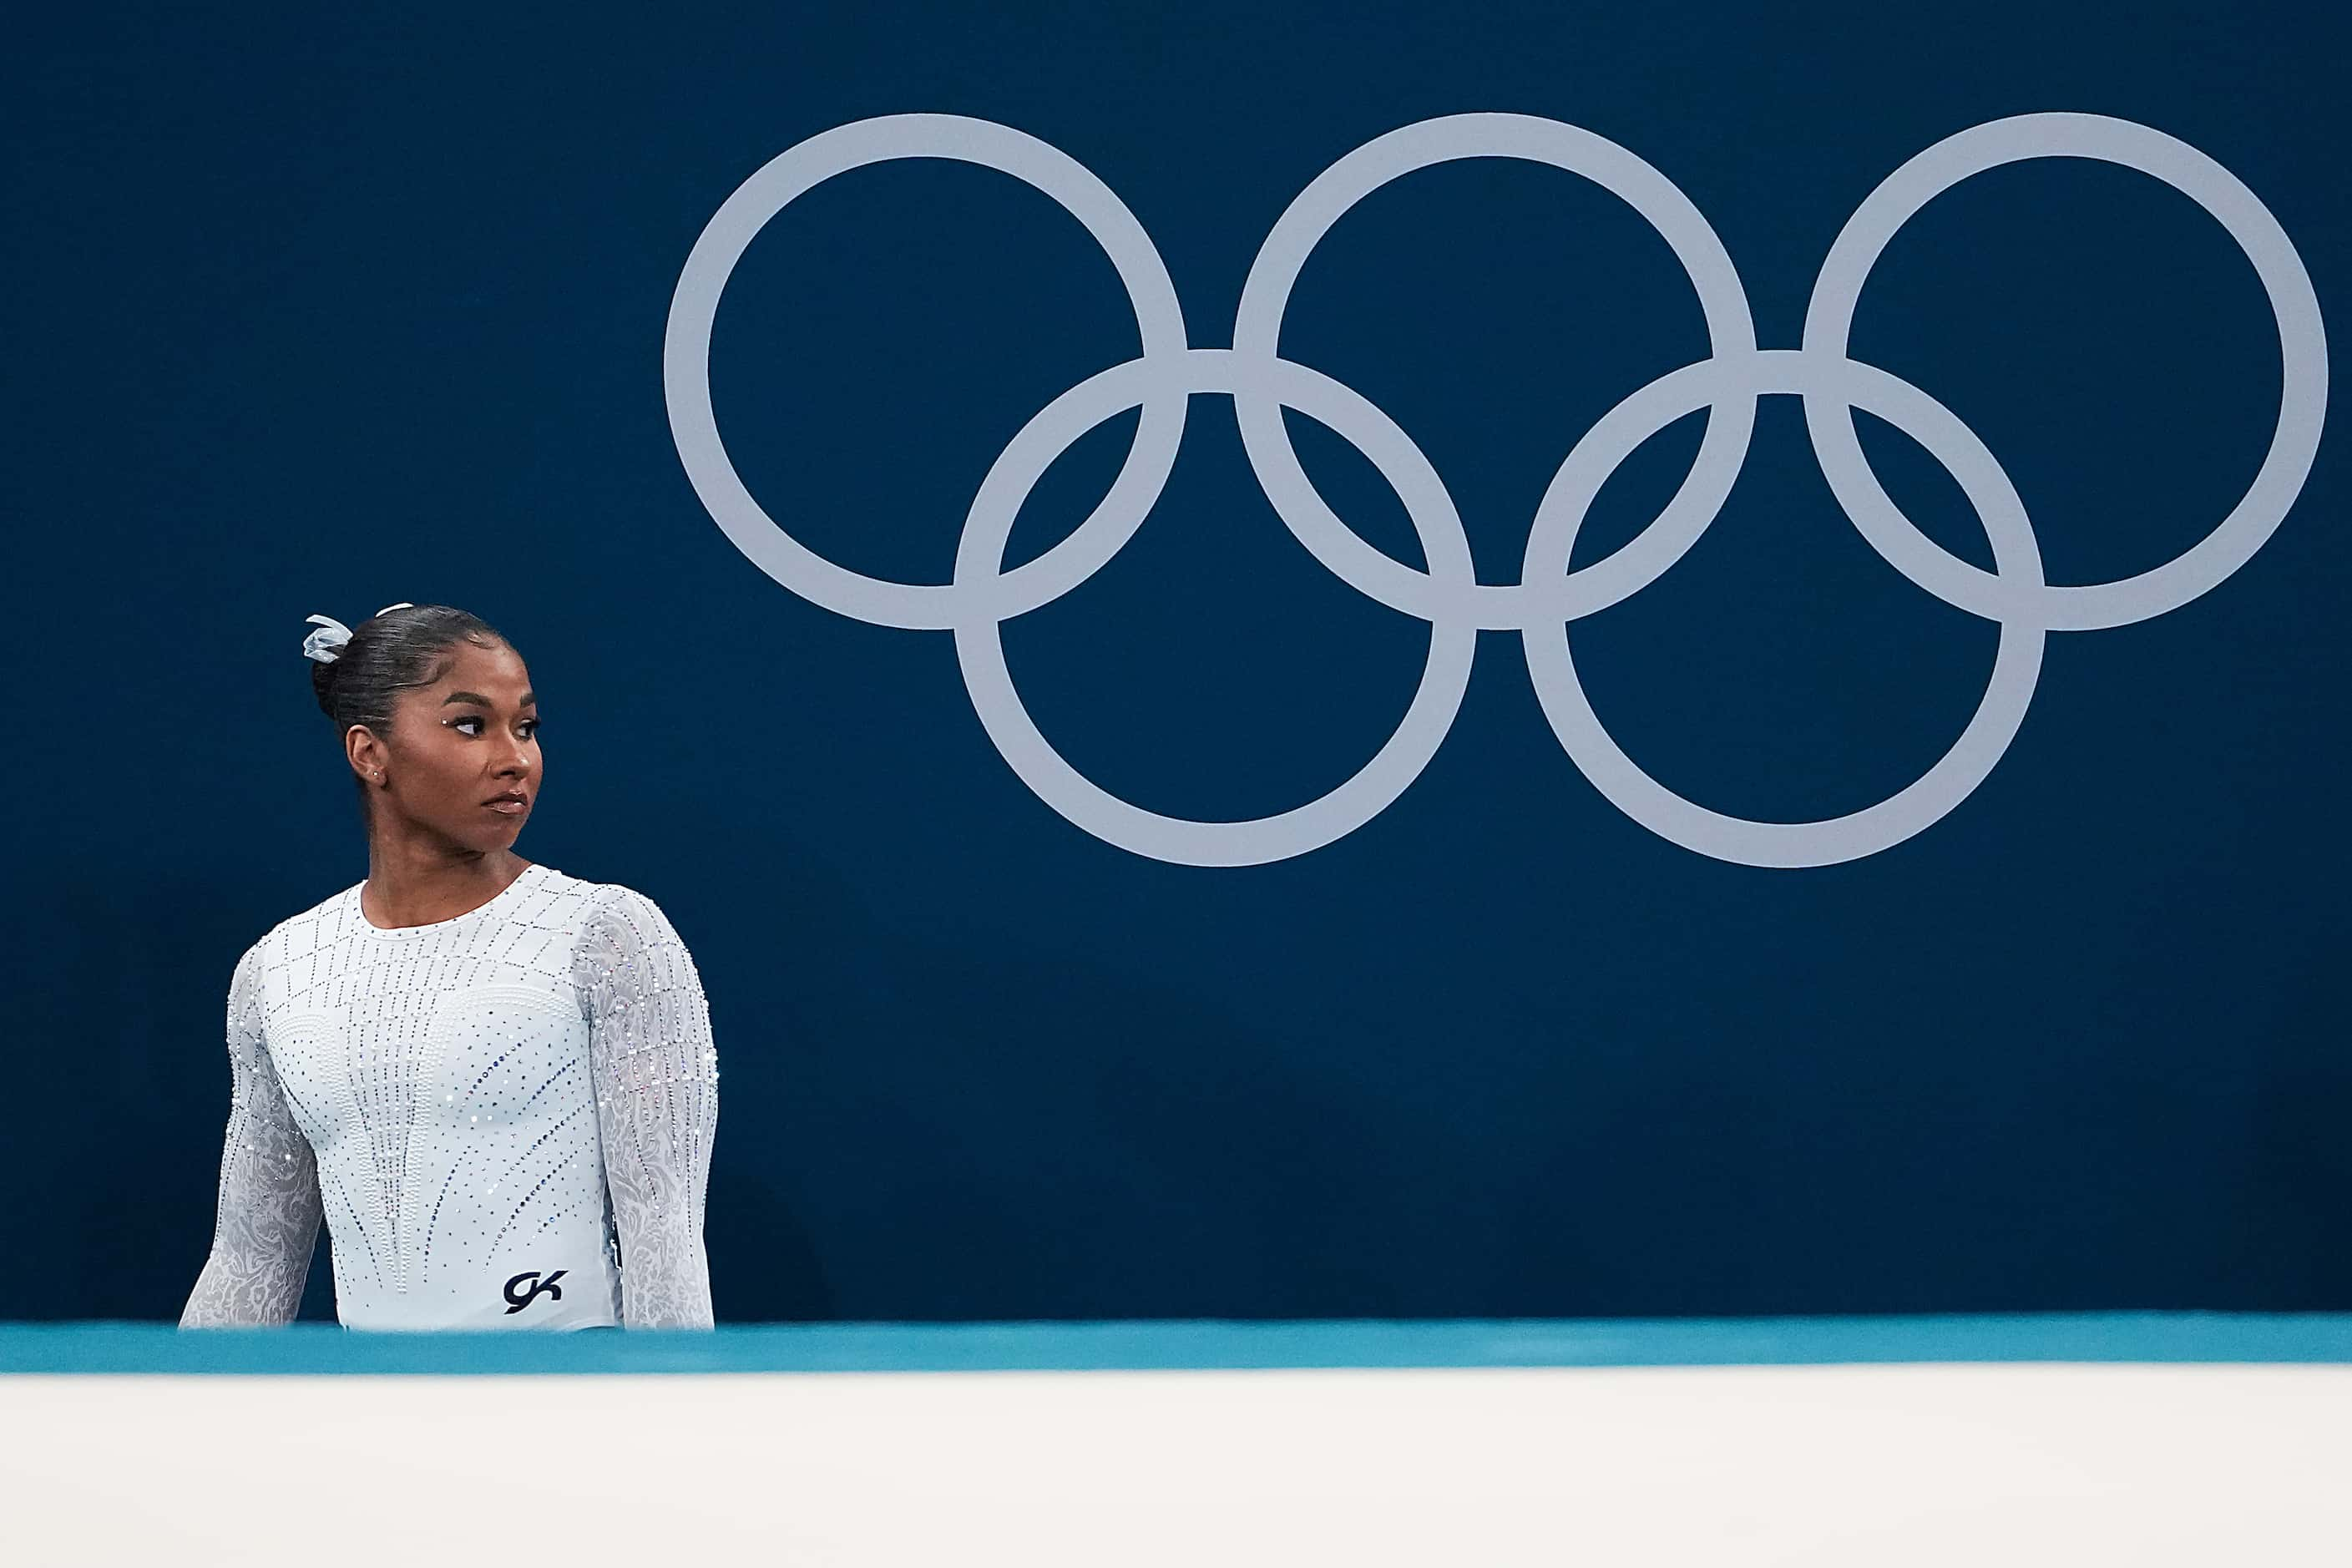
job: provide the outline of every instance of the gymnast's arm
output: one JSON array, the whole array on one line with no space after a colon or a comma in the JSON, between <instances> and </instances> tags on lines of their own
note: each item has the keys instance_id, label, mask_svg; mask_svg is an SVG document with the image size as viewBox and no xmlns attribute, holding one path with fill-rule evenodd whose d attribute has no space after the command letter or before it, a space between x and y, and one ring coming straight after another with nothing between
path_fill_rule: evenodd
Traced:
<instances>
[{"instance_id":1,"label":"gymnast's arm","mask_svg":"<svg viewBox=\"0 0 2352 1568\"><path fill-rule=\"evenodd\" d=\"M299 1310L322 1214L313 1151L293 1119L261 1036L257 945L239 959L228 998L226 1038L232 1070L232 1104L225 1138L218 1184L215 1228L209 1253L180 1320L180 1327L274 1326L290 1321Z\"/></svg>"},{"instance_id":2,"label":"gymnast's arm","mask_svg":"<svg viewBox=\"0 0 2352 1568\"><path fill-rule=\"evenodd\" d=\"M705 995L690 953L666 915L652 900L617 883L588 921L574 956L574 977L590 1025L590 1057L607 1183L619 1247L625 1328L711 1328L714 1318L702 1232L705 1194L717 1114L717 1058Z\"/></svg>"}]
</instances>

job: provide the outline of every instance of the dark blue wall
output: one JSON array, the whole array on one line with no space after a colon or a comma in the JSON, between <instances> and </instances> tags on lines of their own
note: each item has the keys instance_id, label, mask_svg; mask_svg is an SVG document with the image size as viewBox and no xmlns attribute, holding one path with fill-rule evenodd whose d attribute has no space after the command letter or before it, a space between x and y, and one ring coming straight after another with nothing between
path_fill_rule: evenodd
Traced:
<instances>
[{"instance_id":1,"label":"dark blue wall","mask_svg":"<svg viewBox=\"0 0 2352 1568\"><path fill-rule=\"evenodd\" d=\"M2312 6L879 6L345 18L308 9L20 18L0 59L6 195L0 426L11 549L5 939L13 1001L0 1164L0 1316L174 1316L205 1252L228 1085L220 1014L232 962L264 929L365 873L340 752L308 696L302 620L406 600L467 605L515 638L542 695L550 786L522 853L656 898L698 954L726 1073L709 1235L722 1318L1630 1314L2352 1306L2352 1085L2345 1006L2347 476L2333 437L2277 535L2226 584L2166 616L2053 639L2032 713L1990 780L1944 822L1878 856L1805 872L1726 865L1654 837L1605 803L1551 738L1512 637L1489 632L1451 738L1395 805L1334 846L1255 869L1188 869L1110 848L1037 803L973 719L948 636L860 625L785 594L729 544L686 482L664 413L662 332L681 263L716 206L772 153L836 123L920 109L999 120L1059 146L1118 191L1167 258L1196 344L1225 343L1244 272L1274 218L1335 157L1411 120L1503 109L1589 126L1654 163L1703 210L1740 268L1765 345L1794 345L1821 257L1864 195L1921 148L2003 114L2078 109L2149 123L2218 158L2282 223L2345 333L2344 30ZM2189 199L2123 168L2063 158L1995 170L1940 197L1895 239L1864 293L1853 352L1925 387L1977 431L2024 497L2053 582L2122 577L2177 555L2234 503L2269 443L2282 373L2270 311L2245 258ZM868 574L941 582L981 475L1034 412L1137 342L1112 269L1070 218L1003 174L930 160L862 170L812 191L755 240L721 304L710 370L722 427L749 486L810 545ZM1513 581L1535 502L1574 440L1630 391L1706 350L1690 284L1630 208L1561 172L1484 160L1412 174L1349 215L1303 273L1282 344L1389 411L1444 476L1486 582ZM1977 703L1996 632L1889 571L1837 510L1791 399L1773 398L1724 515L1671 574L1576 629L1579 667L1619 741L1661 779L1717 810L1794 821L1865 806L1933 763ZM1248 470L1226 398L1200 397L1170 488L1136 541L1091 583L1006 628L1012 668L1046 734L1104 785L1160 812L1242 817L1301 804L1360 765L1403 711L1429 634L1330 577L1286 533ZM1035 555L1093 505L1124 454L1131 414L1082 440L1024 510L1013 552ZM1654 439L1603 492L1580 563L1639 530L1696 449L1696 417ZM1359 456L1294 417L1307 468L1367 538L1417 562L1402 510ZM1864 431L1891 489L1955 552L1991 564L1957 487L1901 436Z\"/></svg>"}]
</instances>

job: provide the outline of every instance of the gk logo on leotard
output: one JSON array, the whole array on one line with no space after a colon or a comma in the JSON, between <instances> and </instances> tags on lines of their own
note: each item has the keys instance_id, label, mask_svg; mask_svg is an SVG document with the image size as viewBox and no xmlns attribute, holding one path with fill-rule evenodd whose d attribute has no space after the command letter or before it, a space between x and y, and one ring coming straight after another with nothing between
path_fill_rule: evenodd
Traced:
<instances>
[{"instance_id":1,"label":"gk logo on leotard","mask_svg":"<svg viewBox=\"0 0 2352 1568\"><path fill-rule=\"evenodd\" d=\"M2260 199L2220 164L2183 142L2132 121L2082 113L2024 114L1962 130L1902 164L1863 202L1832 245L1814 285L1800 348L1759 349L1743 289L1719 238L1681 190L1632 152L1579 127L1526 115L1479 112L1420 121L1372 139L1318 175L1275 224L1246 276L1230 348L1190 347L1173 284L1149 235L1111 190L1060 150L1008 126L957 116L909 113L861 121L814 135L768 162L721 204L685 261L667 321L663 368L671 431L698 496L739 550L783 586L820 605L878 626L950 631L977 715L1007 763L1044 802L1088 834L1142 856L1202 867L1261 864L1311 851L1348 835L1394 802L1435 754L1463 699L1481 628L1517 632L1543 710L1565 752L1609 801L1660 837L1725 861L1764 867L1819 867L1870 856L1919 833L1958 806L1989 774L2014 738L2035 689L2048 634L2120 626L2165 614L2213 589L2252 556L2285 516L2305 480L2322 430L2328 371L2319 305L2298 252ZM2081 586L2046 583L2032 523L2000 465L1960 420L1923 389L1846 356L1849 325L1872 266L1900 227L1929 200L1974 173L2051 155L2109 161L2165 181L2203 206L2246 252L2273 307L2282 352L2282 398L2272 444L2250 488L2204 539L2172 561L2128 578ZM849 572L799 544L747 491L719 437L708 384L710 333L720 292L751 239L785 205L819 182L871 163L916 156L960 160L1011 174L1061 203L1101 243L1128 290L1142 352L1058 396L1016 434L977 487L947 584L901 584ZM1712 353L1635 391L1573 444L1536 511L1518 583L1482 585L1446 487L1410 436L1358 392L1276 352L1289 291L1316 243L1357 201L1410 171L1467 156L1528 159L1583 175L1624 199L1665 237L1698 291ZM1649 776L1614 743L1590 704L1570 654L1569 625L1626 599L1671 568L1713 521L1743 463L1759 397L1797 395L1831 490L1871 547L1918 588L2001 628L1988 690L1958 742L1927 773L1883 802L1839 818L1795 824L1746 820L1697 806ZM1307 805L1253 821L1203 822L1146 812L1086 779L1045 742L1013 686L999 627L1081 585L1138 531L1172 468L1192 395L1230 394L1250 465L1283 522L1314 558L1354 589L1431 626L1426 668L1402 724L1360 772ZM1954 473L1990 536L1992 573L1948 553L1906 518L1872 473L1855 435L1855 407L1894 423ZM1297 408L1361 448L1403 500L1429 565L1417 571L1373 548L1332 512L1297 463L1282 409ZM1036 559L1005 572L1003 554L1021 502L1057 456L1108 417L1140 406L1134 443L1110 491L1075 531ZM1571 550L1589 505L1616 467L1659 429L1702 408L1708 423L1691 473L1645 531L1605 559L1570 572Z\"/></svg>"},{"instance_id":2,"label":"gk logo on leotard","mask_svg":"<svg viewBox=\"0 0 2352 1568\"><path fill-rule=\"evenodd\" d=\"M568 1271L559 1268L541 1279L538 1270L520 1274L508 1280L504 1288L505 1300L509 1303L506 1315L511 1315L521 1310L543 1292L551 1300L561 1300L562 1293L556 1282ZM517 1289L526 1281L537 1281L520 1296Z\"/></svg>"}]
</instances>

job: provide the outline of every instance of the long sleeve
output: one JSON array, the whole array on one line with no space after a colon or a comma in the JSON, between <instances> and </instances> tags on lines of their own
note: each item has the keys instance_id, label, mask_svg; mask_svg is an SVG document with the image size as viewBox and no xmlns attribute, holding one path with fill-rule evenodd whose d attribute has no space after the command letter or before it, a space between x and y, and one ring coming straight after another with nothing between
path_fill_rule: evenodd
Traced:
<instances>
[{"instance_id":1,"label":"long sleeve","mask_svg":"<svg viewBox=\"0 0 2352 1568\"><path fill-rule=\"evenodd\" d=\"M646 896L614 883L588 921L574 954L574 977L591 1028L590 1055L606 1176L619 1245L624 1326L711 1328L713 1312L702 1231L705 1194L717 1116L717 1058L705 995L689 952L661 909Z\"/></svg>"},{"instance_id":2,"label":"long sleeve","mask_svg":"<svg viewBox=\"0 0 2352 1568\"><path fill-rule=\"evenodd\" d=\"M322 1214L313 1150L296 1124L264 1044L259 1011L259 947L248 950L235 967L226 1008L226 1045L232 1070L232 1095L218 1180L215 1227L209 1253L179 1321L182 1328L276 1325L292 1321L299 1306Z\"/></svg>"}]
</instances>

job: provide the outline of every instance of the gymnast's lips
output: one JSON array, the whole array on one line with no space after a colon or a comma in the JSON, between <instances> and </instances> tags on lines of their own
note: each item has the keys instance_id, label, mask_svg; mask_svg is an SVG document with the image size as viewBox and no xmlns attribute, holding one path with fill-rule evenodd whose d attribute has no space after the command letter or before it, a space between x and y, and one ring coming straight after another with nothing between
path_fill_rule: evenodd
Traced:
<instances>
[{"instance_id":1,"label":"gymnast's lips","mask_svg":"<svg viewBox=\"0 0 2352 1568\"><path fill-rule=\"evenodd\" d=\"M487 807L509 815L519 815L529 810L529 799L520 791L510 791L483 803Z\"/></svg>"}]
</instances>

